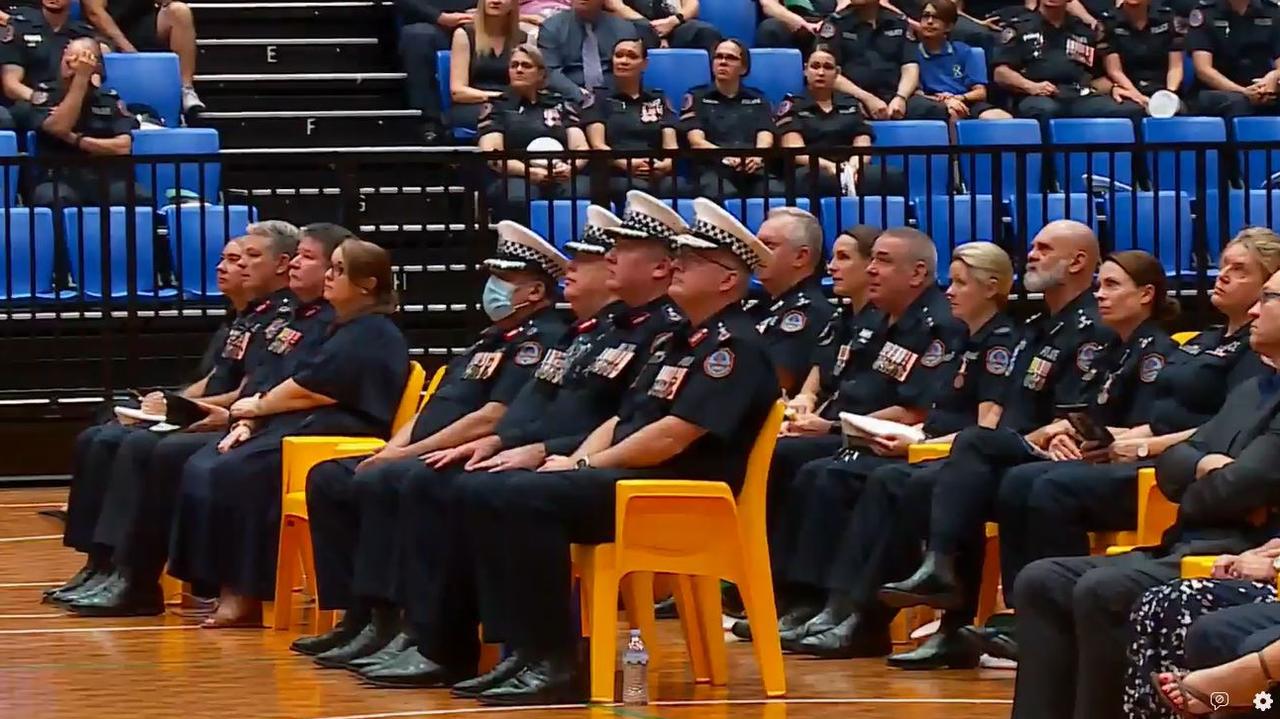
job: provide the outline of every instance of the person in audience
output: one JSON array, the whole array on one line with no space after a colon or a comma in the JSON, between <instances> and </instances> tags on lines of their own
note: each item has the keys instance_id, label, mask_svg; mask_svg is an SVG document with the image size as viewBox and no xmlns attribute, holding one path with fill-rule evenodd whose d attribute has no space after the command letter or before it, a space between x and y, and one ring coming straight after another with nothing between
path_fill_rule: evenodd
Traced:
<instances>
[{"instance_id":1,"label":"person in audience","mask_svg":"<svg viewBox=\"0 0 1280 719\"><path fill-rule=\"evenodd\" d=\"M162 502L155 502L155 492L144 480L164 436L153 432L135 432L124 441L109 469L111 479L94 537L95 544L110 549L117 577L92 596L82 596L66 605L71 612L84 616L126 616L163 613L164 600L159 584L167 547L152 530L137 531L138 523L162 524L161 532L167 532L172 510L172 496L177 477L171 476L164 488L167 492ZM248 351L258 355L237 394L240 398L260 395L296 372L299 366L318 352L335 317L332 308L323 298L324 281L332 251L352 233L335 225L320 224L303 227L296 251L289 263L288 296L290 311L263 329L256 347ZM227 427L226 409L212 402L206 409L211 417L184 431L194 436L186 446L216 443L219 433L211 429Z\"/></svg>"},{"instance_id":2,"label":"person in audience","mask_svg":"<svg viewBox=\"0 0 1280 719\"><path fill-rule=\"evenodd\" d=\"M1029 291L1044 293L1047 312L1032 315L1008 353L997 351L990 361L1016 380L1003 399L999 426L1026 433L1053 420L1054 405L1079 404L1088 396L1084 375L1090 370L1093 356L1109 339L1112 332L1101 325L1091 288L1098 261L1098 241L1090 228L1076 221L1049 222L1034 239L1027 260L1025 285ZM870 473L842 537L826 580L829 612L822 612L838 623L825 620L804 628L804 645L821 646L831 655L840 647L842 656L879 652L894 611L880 602L876 592L883 583L910 576L920 552L921 537L928 534L932 492L948 465L947 461L931 461L909 465L890 464ZM981 569L972 562L960 568L967 589L964 606L945 613L941 630L917 650L889 657L889 665L910 670L976 666L977 656L960 638L959 629L969 624L976 609L977 579ZM965 547L982 547L982 537L967 537ZM966 550L958 556L971 560L975 555Z\"/></svg>"},{"instance_id":3,"label":"person in audience","mask_svg":"<svg viewBox=\"0 0 1280 719\"><path fill-rule=\"evenodd\" d=\"M538 46L546 60L549 87L571 102L581 103L589 96L608 89L607 82L611 72L612 52L619 40L638 38L636 25L607 11L604 6L606 0L573 0L571 13L559 13L547 19L538 34Z\"/></svg>"},{"instance_id":4,"label":"person in audience","mask_svg":"<svg viewBox=\"0 0 1280 719\"><path fill-rule=\"evenodd\" d=\"M387 436L408 375L408 352L404 338L388 317L396 305L389 254L375 244L348 238L335 250L325 280L324 298L332 305L336 319L320 350L310 355L293 374L261 395L240 398L231 408L232 426L221 440L198 451L184 466L175 514L169 564L169 572L179 579L220 587L219 607L201 626L217 628L260 624L260 602L273 596L280 508L281 439L288 435L322 434Z\"/></svg>"},{"instance_id":5,"label":"person in audience","mask_svg":"<svg viewBox=\"0 0 1280 719\"><path fill-rule=\"evenodd\" d=\"M823 588L838 547L832 540L845 531L867 476L881 465L904 464L910 440L901 434L853 436L854 445L836 457L816 460L802 467L789 493L784 515L771 539L771 548L781 565L789 596L802 598L790 609L781 628L785 649L828 657L889 653L888 633L879 633L862 643L840 641L840 632L809 638L843 622L857 608L838 602L824 604ZM947 292L953 315L968 326L968 340L944 357L938 390L919 430L933 442L947 442L959 431L973 425L994 428L1000 419L1007 380L1008 359L1016 338L1012 322L1004 312L1013 279L1012 263L1005 252L992 243L976 242L957 246L950 268L950 282Z\"/></svg>"},{"instance_id":6,"label":"person in audience","mask_svg":"<svg viewBox=\"0 0 1280 719\"><path fill-rule=\"evenodd\" d=\"M1013 97L1015 115L1037 120L1041 124L1044 135L1048 137L1048 121L1055 118L1070 117L1126 118L1136 120L1144 114L1142 106L1132 101L1116 102L1110 95L1112 82L1102 75L1099 34L1082 20L1068 13L1066 0L1040 0L1038 12L1015 25L1006 27L992 61L994 81Z\"/></svg>"},{"instance_id":7,"label":"person in audience","mask_svg":"<svg viewBox=\"0 0 1280 719\"><path fill-rule=\"evenodd\" d=\"M742 78L750 73L750 56L746 47L738 40L730 39L717 44L711 59L713 83L693 87L683 98L679 127L691 149L743 149L772 147L775 139L769 102L759 90L743 84ZM759 156L726 156L698 163L697 173L699 190L703 195L717 198L761 196L767 186L764 158Z\"/></svg>"},{"instance_id":8,"label":"person in audience","mask_svg":"<svg viewBox=\"0 0 1280 719\"><path fill-rule=\"evenodd\" d=\"M521 29L528 34L528 42L535 43L542 24L550 17L563 11L571 9L572 5L571 0L520 0L519 4L520 12Z\"/></svg>"},{"instance_id":9,"label":"person in audience","mask_svg":"<svg viewBox=\"0 0 1280 719\"><path fill-rule=\"evenodd\" d=\"M523 44L512 51L509 67L511 80L510 91L494 103L487 103L481 111L477 129L479 149L487 152L522 151L537 139L550 138L566 149L577 151L589 149L580 125L577 106L555 91L546 89L547 66L540 50ZM488 197L503 217L527 219L529 200L585 197L589 188L588 178L581 171L586 161L547 160L542 158L521 160L509 158L492 161L491 165L497 177L489 183Z\"/></svg>"},{"instance_id":10,"label":"person in audience","mask_svg":"<svg viewBox=\"0 0 1280 719\"><path fill-rule=\"evenodd\" d=\"M1206 663L1200 670L1185 674L1163 673L1157 679L1162 695L1184 716L1210 716L1221 710L1226 714L1235 714L1258 708L1260 693L1274 691L1277 663L1280 659L1280 612L1276 612L1273 606L1267 604L1234 608L1210 615L1197 624L1205 627L1196 629L1206 647L1213 646L1205 653L1228 657L1215 664ZM1229 700L1225 707L1210 694L1220 694ZM1264 716L1271 706L1268 702L1267 707L1247 716ZM1214 687L1210 692L1202 691L1201 687Z\"/></svg>"},{"instance_id":11,"label":"person in audience","mask_svg":"<svg viewBox=\"0 0 1280 719\"><path fill-rule=\"evenodd\" d=\"M947 119L945 109L916 94L920 78L919 51L907 21L874 0L851 0L822 23L818 31L820 40L838 46L842 64L842 75L836 79L835 89L853 96L861 103L867 117L878 120L901 119Z\"/></svg>"},{"instance_id":12,"label":"person in audience","mask_svg":"<svg viewBox=\"0 0 1280 719\"><path fill-rule=\"evenodd\" d=\"M515 0L484 0L474 18L474 22L465 24L453 31L450 57L450 92L452 104L450 111L450 123L453 127L474 128L486 103L499 101L510 84L509 67L512 50L527 42L527 35L519 26L519 12Z\"/></svg>"},{"instance_id":13,"label":"person in audience","mask_svg":"<svg viewBox=\"0 0 1280 719\"><path fill-rule=\"evenodd\" d=\"M642 88L642 77L647 64L648 49L640 39L620 40L613 50L613 74L612 91L595 96L583 111L581 120L591 149L627 151L660 149L674 151L679 147L676 127L677 119L664 93L658 89ZM661 158L612 158L610 162L609 193L615 202L622 200L632 187L642 188L662 196L689 195L691 191L688 181L675 173L673 156Z\"/></svg>"},{"instance_id":14,"label":"person in audience","mask_svg":"<svg viewBox=\"0 0 1280 719\"><path fill-rule=\"evenodd\" d=\"M1128 622L1131 608L1147 589L1178 578L1183 556L1240 552L1277 535L1274 517L1274 468L1280 460L1279 380L1273 371L1239 384L1224 401L1221 410L1187 440L1168 449L1157 459L1156 478L1161 492L1179 505L1176 521L1158 547L1137 549L1120 555L1040 559L1019 573L1014 593L1017 600L1016 631L1020 644L1036 648L1020 656L1012 715L1015 719L1085 717L1104 719L1122 716L1126 648L1130 638ZM1276 274L1265 283L1260 299L1251 310L1250 346L1273 367L1280 357L1280 274ZM1246 608L1214 612L1200 619L1208 622ZM1191 651L1198 631L1193 627L1187 642L1190 663L1195 666Z\"/></svg>"},{"instance_id":15,"label":"person in audience","mask_svg":"<svg viewBox=\"0 0 1280 719\"><path fill-rule=\"evenodd\" d=\"M1230 389L1265 370L1256 354L1249 351L1250 311L1267 277L1280 267L1280 239L1271 230L1250 227L1228 243L1223 252L1210 302L1225 315L1228 324L1207 330L1168 355L1165 367L1143 347L1137 390L1151 396L1147 412L1129 412L1137 424L1124 423L1108 428L1115 438L1109 446L1090 453L1086 460L1050 463L1035 462L1012 469L1004 479L996 505L996 518L1000 526L1000 562L1008 606L1014 606L1012 592L1017 574L1029 562L1042 557L1083 555L1089 553L1088 531L1131 530L1137 512L1135 489L1139 468L1152 466L1165 450L1186 439L1217 412ZM985 652L996 656L1016 654L1016 643L999 632L979 632Z\"/></svg>"},{"instance_id":16,"label":"person in audience","mask_svg":"<svg viewBox=\"0 0 1280 719\"><path fill-rule=\"evenodd\" d=\"M505 639L524 664L507 679L478 694L479 701L493 705L542 704L581 700L581 692L574 654L578 642L570 604L570 542L600 543L613 540L615 484L622 479L656 476L723 483L736 493L741 490L749 451L780 394L768 353L740 303L747 293L751 271L769 262L769 250L722 207L704 197L695 200L696 221L689 234L676 237L677 252L670 295L689 321L659 343L626 395L617 414L596 428L571 455L550 455L537 470L512 473L495 503L499 509L490 522L480 512L467 516L468 536L502 538L477 541L479 565L506 566L500 589L491 596L495 612L509 618L511 635Z\"/></svg>"},{"instance_id":17,"label":"person in audience","mask_svg":"<svg viewBox=\"0 0 1280 719\"><path fill-rule=\"evenodd\" d=\"M60 78L60 61L68 43L77 38L94 38L94 28L83 21L71 19L70 0L42 0L38 7L19 9L10 18L11 35L7 30L0 38L0 81L3 85L4 96L11 102L31 102L40 83L53 83ZM0 114L0 129L15 129L7 107Z\"/></svg>"},{"instance_id":18,"label":"person in audience","mask_svg":"<svg viewBox=\"0 0 1280 719\"><path fill-rule=\"evenodd\" d=\"M1103 31L1097 50L1103 55L1103 67L1112 84L1111 96L1118 103L1133 102L1147 108L1152 95L1162 89L1178 94L1183 83L1185 26L1180 26L1172 7L1165 5L1152 7L1151 0L1124 0L1102 21Z\"/></svg>"},{"instance_id":19,"label":"person in audience","mask_svg":"<svg viewBox=\"0 0 1280 719\"><path fill-rule=\"evenodd\" d=\"M181 84L181 105L183 113L189 117L200 114L206 107L194 88L197 53L197 38L193 12L190 5L180 0L82 0L83 17L119 52L172 52L178 56Z\"/></svg>"},{"instance_id":20,"label":"person in audience","mask_svg":"<svg viewBox=\"0 0 1280 719\"><path fill-rule=\"evenodd\" d=\"M837 11L838 2L833 0L760 0L760 8L765 17L758 27L754 47L797 48L803 53L809 52L819 35L819 29L825 19Z\"/></svg>"},{"instance_id":21,"label":"person in audience","mask_svg":"<svg viewBox=\"0 0 1280 719\"><path fill-rule=\"evenodd\" d=\"M720 31L710 23L696 19L699 11L699 0L681 0L677 3L670 0L606 0L605 6L608 11L634 23L640 36L647 47L692 48L705 49L710 55L722 38Z\"/></svg>"},{"instance_id":22,"label":"person in audience","mask_svg":"<svg viewBox=\"0 0 1280 719\"><path fill-rule=\"evenodd\" d=\"M756 277L769 296L758 305L763 312L757 313L757 327L771 356L782 390L789 395L799 390L808 373L812 353L818 337L832 317L833 308L824 295L821 284L824 239L821 225L816 217L801 208L779 207L771 210L757 232L758 238L772 253L772 259L757 270Z\"/></svg>"},{"instance_id":23,"label":"person in audience","mask_svg":"<svg viewBox=\"0 0 1280 719\"><path fill-rule=\"evenodd\" d=\"M986 85L987 69L984 59L985 55L974 52L967 43L952 39L957 24L958 6L954 0L931 0L923 5L916 35L919 42L917 59L920 69L920 87L918 92L927 100L943 106L951 123L963 119L1008 119L1013 116L989 102Z\"/></svg>"},{"instance_id":24,"label":"person in audience","mask_svg":"<svg viewBox=\"0 0 1280 719\"><path fill-rule=\"evenodd\" d=\"M564 275L567 258L532 231L508 220L499 223L499 241L494 255L483 263L490 273L480 302L493 324L481 332L477 342L448 365L439 387L412 422L398 429L387 445L372 455L321 463L308 476L307 499L321 606L347 611L336 631L295 641L292 650L314 656L322 667L343 667L386 648L399 631L399 587L403 585L403 567L398 509L414 482L443 483L445 476L420 458L461 447L493 434L549 352L558 348L567 325L555 308L557 279ZM423 653L445 662L446 656L435 645L423 647ZM473 641L458 648L470 651Z\"/></svg>"},{"instance_id":25,"label":"person in audience","mask_svg":"<svg viewBox=\"0 0 1280 719\"><path fill-rule=\"evenodd\" d=\"M394 0L396 15L402 24L399 31L398 46L402 69L406 73L405 88L406 101L410 109L419 110L422 115L421 133L425 144L433 145L445 139L442 99L438 87L437 52L452 48L454 32L476 21L477 0ZM507 53L506 40L500 48L496 41L489 45L489 49ZM450 59L451 65L458 62L459 53L453 52ZM483 0L485 4L492 2L505 6L506 2ZM481 10L481 14L486 14L489 10ZM495 15L506 15L503 11ZM451 78L451 96L453 83Z\"/></svg>"},{"instance_id":26,"label":"person in audience","mask_svg":"<svg viewBox=\"0 0 1280 719\"><path fill-rule=\"evenodd\" d=\"M860 103L854 96L835 90L836 82L841 73L837 46L819 41L805 62L806 93L802 96L788 95L779 107L775 122L782 147L868 147L874 139L874 131L867 122ZM846 195L855 190L860 195L897 195L903 193L901 173L878 164L872 166L867 156L838 153L815 158L808 155L798 155L793 158L797 168L794 175L796 193L801 196L818 197ZM777 191L785 191L785 179L772 183Z\"/></svg>"},{"instance_id":27,"label":"person in audience","mask_svg":"<svg viewBox=\"0 0 1280 719\"><path fill-rule=\"evenodd\" d=\"M1280 54L1280 25L1274 5L1247 0L1201 0L1190 13L1188 20L1189 28L1186 46L1192 54L1194 70L1200 89L1195 105L1199 113L1227 118L1252 115L1273 115L1280 112L1277 88L1280 83L1280 70L1277 65Z\"/></svg>"}]
</instances>

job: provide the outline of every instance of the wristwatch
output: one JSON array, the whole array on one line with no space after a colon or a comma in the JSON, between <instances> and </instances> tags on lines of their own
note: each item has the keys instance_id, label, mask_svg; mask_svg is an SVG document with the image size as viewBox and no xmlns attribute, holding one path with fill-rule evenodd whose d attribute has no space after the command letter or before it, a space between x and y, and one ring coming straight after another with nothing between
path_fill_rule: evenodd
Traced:
<instances>
[{"instance_id":1,"label":"wristwatch","mask_svg":"<svg viewBox=\"0 0 1280 719\"><path fill-rule=\"evenodd\" d=\"M586 469L591 467L590 461L589 457L586 456L579 458L575 464L575 469Z\"/></svg>"},{"instance_id":2,"label":"wristwatch","mask_svg":"<svg viewBox=\"0 0 1280 719\"><path fill-rule=\"evenodd\" d=\"M678 12L673 15L678 21L679 24L682 24L686 22L686 19L683 13Z\"/></svg>"},{"instance_id":3,"label":"wristwatch","mask_svg":"<svg viewBox=\"0 0 1280 719\"><path fill-rule=\"evenodd\" d=\"M1280 555L1272 560L1272 566L1275 571L1280 575Z\"/></svg>"},{"instance_id":4,"label":"wristwatch","mask_svg":"<svg viewBox=\"0 0 1280 719\"><path fill-rule=\"evenodd\" d=\"M1149 446L1146 442L1138 444L1137 450L1137 454L1138 458L1143 459L1148 458L1150 453Z\"/></svg>"}]
</instances>

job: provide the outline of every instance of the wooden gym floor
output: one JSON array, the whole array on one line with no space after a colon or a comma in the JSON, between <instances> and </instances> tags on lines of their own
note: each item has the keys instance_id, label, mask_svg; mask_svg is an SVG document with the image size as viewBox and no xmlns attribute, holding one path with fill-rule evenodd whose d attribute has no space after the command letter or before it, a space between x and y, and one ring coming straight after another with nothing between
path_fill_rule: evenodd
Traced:
<instances>
[{"instance_id":1,"label":"wooden gym floor","mask_svg":"<svg viewBox=\"0 0 1280 719\"><path fill-rule=\"evenodd\" d=\"M67 492L61 489L0 490L0 717L17 719L134 717L350 719L517 714L523 719L806 719L836 715L875 719L1002 719L1009 715L1013 673L995 670L952 671L911 674L887 669L880 660L826 661L787 658L789 696L785 701L764 702L749 643L730 645L731 679L728 689L694 686L688 677L677 621L661 622L663 667L650 691L655 703L645 707L486 709L475 703L451 699L445 692L364 688L346 672L316 669L309 660L286 650L295 633L263 630L200 630L177 617L125 619L79 619L39 602L41 589L58 583L79 568L80 556L60 546L61 525L34 512L61 504Z\"/></svg>"}]
</instances>

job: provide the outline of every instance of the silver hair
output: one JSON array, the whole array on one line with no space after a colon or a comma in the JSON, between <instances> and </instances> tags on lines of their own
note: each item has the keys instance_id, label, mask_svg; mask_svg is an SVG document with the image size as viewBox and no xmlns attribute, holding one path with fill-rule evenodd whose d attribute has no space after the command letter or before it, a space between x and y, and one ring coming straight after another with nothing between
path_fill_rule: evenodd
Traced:
<instances>
[{"instance_id":1,"label":"silver hair","mask_svg":"<svg viewBox=\"0 0 1280 719\"><path fill-rule=\"evenodd\" d=\"M814 269L821 264L823 255L824 241L823 230L819 221L812 213L797 207L785 206L780 206L769 210L766 221L778 219L783 220L789 220L785 234L788 242L795 247L807 247L811 255Z\"/></svg>"},{"instance_id":2,"label":"silver hair","mask_svg":"<svg viewBox=\"0 0 1280 719\"><path fill-rule=\"evenodd\" d=\"M302 233L298 227L286 221L280 220L267 220L250 224L245 233L266 238L270 241L271 250L277 255L285 254L290 255L296 254L298 243Z\"/></svg>"}]
</instances>

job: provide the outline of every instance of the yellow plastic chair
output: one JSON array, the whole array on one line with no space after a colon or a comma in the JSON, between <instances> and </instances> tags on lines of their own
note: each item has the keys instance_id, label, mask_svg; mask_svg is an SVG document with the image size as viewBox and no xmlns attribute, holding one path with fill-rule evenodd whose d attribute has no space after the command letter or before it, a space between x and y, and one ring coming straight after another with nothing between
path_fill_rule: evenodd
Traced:
<instances>
[{"instance_id":1,"label":"yellow plastic chair","mask_svg":"<svg viewBox=\"0 0 1280 719\"><path fill-rule=\"evenodd\" d=\"M717 482L674 480L628 480L617 483L615 542L572 547L583 590L589 598L585 622L590 624L591 701L614 702L618 593L627 583L619 581L631 573L627 608L647 641L653 642L652 573L677 574L676 595L688 637L701 638L701 647L690 646L691 663L697 667L705 661L712 685L727 685L728 663L721 625L720 579L737 584L753 629L753 641L767 697L784 697L786 689L766 536L765 507L768 472L784 411L783 403L776 403L756 438L749 458L743 490L736 500L728 486Z\"/></svg>"},{"instance_id":2,"label":"yellow plastic chair","mask_svg":"<svg viewBox=\"0 0 1280 719\"><path fill-rule=\"evenodd\" d=\"M270 615L270 625L279 630L289 630L292 620L294 588L299 580L304 580L314 599L313 629L319 633L333 628L334 612L321 610L314 580L315 572L305 493L307 475L314 466L328 460L371 454L385 445L385 440L369 437L302 436L285 438L282 443L282 515L274 601L269 610L264 606L264 620ZM411 361L409 378L393 421L393 432L412 421L420 406L436 389L444 373L444 367L437 370L426 392L422 392L426 371L415 361Z\"/></svg>"}]
</instances>

